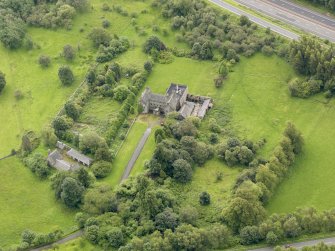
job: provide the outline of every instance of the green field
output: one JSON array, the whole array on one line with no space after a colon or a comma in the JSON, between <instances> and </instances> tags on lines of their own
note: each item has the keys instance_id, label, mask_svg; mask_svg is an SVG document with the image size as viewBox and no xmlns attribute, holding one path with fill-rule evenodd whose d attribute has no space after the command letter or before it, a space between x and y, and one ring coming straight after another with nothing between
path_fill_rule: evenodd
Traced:
<instances>
[{"instance_id":1,"label":"green field","mask_svg":"<svg viewBox=\"0 0 335 251\"><path fill-rule=\"evenodd\" d=\"M8 247L13 244L19 243L22 230L29 229L37 232L48 233L60 227L66 234L72 231L77 227L74 221L74 215L76 212L65 207L55 199L54 193L51 189L49 182L39 180L25 167L21 163L17 158L13 157L0 162L0 178L1 176L0 189L1 193L0 200L1 209L0 212L1 229L0 240L1 247Z\"/></svg>"}]
</instances>

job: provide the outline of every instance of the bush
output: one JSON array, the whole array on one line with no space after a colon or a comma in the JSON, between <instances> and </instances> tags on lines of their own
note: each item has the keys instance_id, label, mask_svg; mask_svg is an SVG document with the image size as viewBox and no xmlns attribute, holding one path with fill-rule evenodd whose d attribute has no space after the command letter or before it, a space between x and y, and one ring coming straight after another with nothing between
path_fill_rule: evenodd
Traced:
<instances>
[{"instance_id":1,"label":"bush","mask_svg":"<svg viewBox=\"0 0 335 251\"><path fill-rule=\"evenodd\" d=\"M63 55L66 60L71 61L75 58L75 52L72 46L68 44L64 46L63 49Z\"/></svg>"},{"instance_id":2,"label":"bush","mask_svg":"<svg viewBox=\"0 0 335 251\"><path fill-rule=\"evenodd\" d=\"M58 71L58 75L63 85L71 85L74 81L74 76L72 72L72 71L69 66L61 66Z\"/></svg>"},{"instance_id":3,"label":"bush","mask_svg":"<svg viewBox=\"0 0 335 251\"><path fill-rule=\"evenodd\" d=\"M209 205L210 203L210 194L207 192L202 192L199 197L199 201L201 205L206 206L204 205Z\"/></svg>"},{"instance_id":4,"label":"bush","mask_svg":"<svg viewBox=\"0 0 335 251\"><path fill-rule=\"evenodd\" d=\"M4 88L6 84L5 74L4 73L0 71L0 94Z\"/></svg>"},{"instance_id":5,"label":"bush","mask_svg":"<svg viewBox=\"0 0 335 251\"><path fill-rule=\"evenodd\" d=\"M146 61L144 64L144 69L149 73L152 71L153 65L151 61Z\"/></svg>"},{"instance_id":6,"label":"bush","mask_svg":"<svg viewBox=\"0 0 335 251\"><path fill-rule=\"evenodd\" d=\"M102 21L102 27L106 29L107 28L109 28L111 24L110 21L105 19L105 20Z\"/></svg>"},{"instance_id":7,"label":"bush","mask_svg":"<svg viewBox=\"0 0 335 251\"><path fill-rule=\"evenodd\" d=\"M24 96L22 92L20 91L22 90L15 90L14 95L14 96L17 101L22 99Z\"/></svg>"},{"instance_id":8,"label":"bush","mask_svg":"<svg viewBox=\"0 0 335 251\"><path fill-rule=\"evenodd\" d=\"M50 168L48 167L47 162L43 155L39 153L35 153L35 154L24 159L24 162L27 167L40 178L43 179L47 177L51 172Z\"/></svg>"},{"instance_id":9,"label":"bush","mask_svg":"<svg viewBox=\"0 0 335 251\"><path fill-rule=\"evenodd\" d=\"M289 89L291 96L295 97L306 98L310 96L319 92L320 92L322 84L322 81L318 80L310 79L307 81L302 80L295 78L297 79L293 79L289 84Z\"/></svg>"},{"instance_id":10,"label":"bush","mask_svg":"<svg viewBox=\"0 0 335 251\"><path fill-rule=\"evenodd\" d=\"M266 45L262 47L262 53L267 56L271 56L274 52L273 48L267 45Z\"/></svg>"},{"instance_id":11,"label":"bush","mask_svg":"<svg viewBox=\"0 0 335 251\"><path fill-rule=\"evenodd\" d=\"M96 178L103 178L107 176L111 172L112 168L112 167L111 163L104 161L98 161L100 162L96 162L92 165L91 169L93 173Z\"/></svg>"},{"instance_id":12,"label":"bush","mask_svg":"<svg viewBox=\"0 0 335 251\"><path fill-rule=\"evenodd\" d=\"M50 57L45 55L42 55L40 56L38 61L41 66L45 68L49 67L51 63L51 61Z\"/></svg>"},{"instance_id":13,"label":"bush","mask_svg":"<svg viewBox=\"0 0 335 251\"><path fill-rule=\"evenodd\" d=\"M89 35L89 37L91 40L94 46L94 47L98 48L101 45L108 46L111 39L111 37L107 32L105 29L99 28L94 28Z\"/></svg>"}]
</instances>

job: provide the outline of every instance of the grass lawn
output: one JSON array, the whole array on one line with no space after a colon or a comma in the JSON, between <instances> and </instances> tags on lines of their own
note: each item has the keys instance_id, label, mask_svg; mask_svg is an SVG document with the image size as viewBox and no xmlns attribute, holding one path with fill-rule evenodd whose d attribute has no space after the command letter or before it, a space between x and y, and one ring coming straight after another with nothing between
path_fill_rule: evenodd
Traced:
<instances>
[{"instance_id":1,"label":"grass lawn","mask_svg":"<svg viewBox=\"0 0 335 251\"><path fill-rule=\"evenodd\" d=\"M113 162L113 164L112 171L110 175L101 181L110 185L115 186L119 183L123 174L124 170L128 163L135 149L143 134L147 128L147 124L140 121L136 121L130 130L130 131L126 139Z\"/></svg>"},{"instance_id":2,"label":"grass lawn","mask_svg":"<svg viewBox=\"0 0 335 251\"><path fill-rule=\"evenodd\" d=\"M0 239L0 247L8 247L15 243L19 243L21 234L23 230L28 229L38 232L47 233L60 227L65 233L69 233L75 229L76 225L74 221L74 217L75 211L68 209L56 200L53 192L48 181L39 181L30 171L30 170L22 165L19 159L15 157L0 161L0 178L1 176L0 189L1 192L0 201L1 208L0 213L1 230Z\"/></svg>"}]
</instances>

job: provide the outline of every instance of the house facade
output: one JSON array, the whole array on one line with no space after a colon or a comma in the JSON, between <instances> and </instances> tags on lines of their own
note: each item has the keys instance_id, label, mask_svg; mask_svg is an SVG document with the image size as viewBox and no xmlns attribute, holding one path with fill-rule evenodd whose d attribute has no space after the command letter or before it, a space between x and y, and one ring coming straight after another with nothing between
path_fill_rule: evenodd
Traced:
<instances>
[{"instance_id":1,"label":"house facade","mask_svg":"<svg viewBox=\"0 0 335 251\"><path fill-rule=\"evenodd\" d=\"M165 95L153 93L148 86L142 94L141 100L141 104L143 108L143 113L152 113L158 115L166 115L171 112L179 112L180 119L184 119L189 116L196 116L202 119L205 115L208 109L212 108L212 99L208 97L200 96L196 96L188 93L188 87L185 85L181 85L172 83L166 91Z\"/></svg>"}]
</instances>

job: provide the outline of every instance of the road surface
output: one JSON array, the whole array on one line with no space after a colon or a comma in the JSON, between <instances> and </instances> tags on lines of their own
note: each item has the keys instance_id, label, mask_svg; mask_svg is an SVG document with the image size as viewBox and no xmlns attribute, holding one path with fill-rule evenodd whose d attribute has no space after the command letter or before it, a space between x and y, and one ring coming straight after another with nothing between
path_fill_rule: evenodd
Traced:
<instances>
[{"instance_id":1,"label":"road surface","mask_svg":"<svg viewBox=\"0 0 335 251\"><path fill-rule=\"evenodd\" d=\"M272 23L255 16L232 5L227 3L222 0L208 0L211 2L233 13L237 15L242 15L246 16L253 22L261 26L266 28L270 28L273 31L287 38L295 40L299 38L299 35L281 27Z\"/></svg>"},{"instance_id":2,"label":"road surface","mask_svg":"<svg viewBox=\"0 0 335 251\"><path fill-rule=\"evenodd\" d=\"M314 246L321 242L322 242L327 245L335 245L335 237L331 237L333 238L327 238L323 239L313 240L309 241L301 242L290 244L291 246L298 249L302 249L303 247L310 246ZM254 249L251 251L273 251L274 249L275 248L267 247L266 248Z\"/></svg>"},{"instance_id":3,"label":"road surface","mask_svg":"<svg viewBox=\"0 0 335 251\"><path fill-rule=\"evenodd\" d=\"M135 163L143 149L144 146L151 132L151 127L147 128L137 146L133 154L126 167L122 177L121 180L121 181L127 179Z\"/></svg>"},{"instance_id":4,"label":"road surface","mask_svg":"<svg viewBox=\"0 0 335 251\"><path fill-rule=\"evenodd\" d=\"M275 19L277 19L294 26L300 29L313 34L323 39L327 39L332 42L335 42L335 20L332 18L312 10L306 8L302 6L295 4L288 0L233 0L236 2L245 6L249 8L265 14Z\"/></svg>"}]
</instances>

